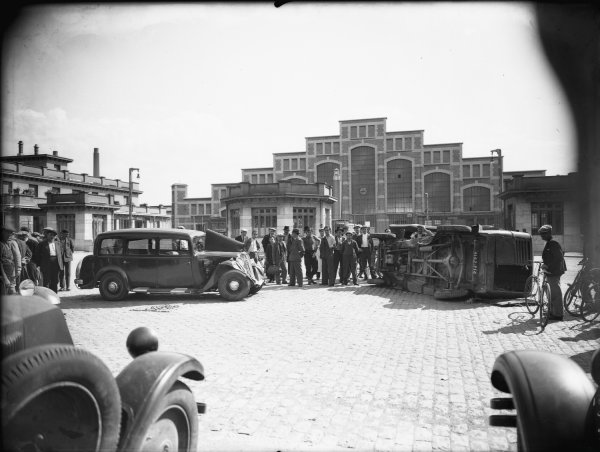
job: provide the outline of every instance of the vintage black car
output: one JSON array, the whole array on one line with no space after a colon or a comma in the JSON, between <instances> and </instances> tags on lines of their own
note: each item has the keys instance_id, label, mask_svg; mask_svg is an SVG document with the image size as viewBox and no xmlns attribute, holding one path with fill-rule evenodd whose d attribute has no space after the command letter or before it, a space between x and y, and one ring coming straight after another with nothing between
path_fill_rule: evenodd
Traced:
<instances>
[{"instance_id":1,"label":"vintage black car","mask_svg":"<svg viewBox=\"0 0 600 452\"><path fill-rule=\"evenodd\" d=\"M87 451L144 452L165 451L196 452L198 444L198 413L204 413L207 405L196 401L192 392L183 379L200 381L204 379L203 365L192 356L169 351L158 351L158 337L151 329L143 327L135 328L127 338L126 346L133 359L115 378L104 362L87 350L75 346L62 311L54 305L53 292L48 289L29 296L7 296L2 298L1 335L2 357L2 384L0 402L2 430L2 451L31 452Z\"/></svg>"},{"instance_id":2,"label":"vintage black car","mask_svg":"<svg viewBox=\"0 0 600 452\"><path fill-rule=\"evenodd\" d=\"M113 230L100 234L95 238L93 254L85 257L77 266L75 284L80 288L85 289L99 287L101 296L106 300L113 301L124 299L130 291L141 293L199 293L216 290L227 300L236 301L258 291L265 283L260 269L243 249L243 244L210 230L200 231L181 229L139 229Z\"/></svg>"},{"instance_id":3,"label":"vintage black car","mask_svg":"<svg viewBox=\"0 0 600 452\"><path fill-rule=\"evenodd\" d=\"M438 299L451 299L470 296L511 297L522 296L527 278L532 272L533 253L531 236L526 233L490 229L477 226L453 225L427 226L434 234L419 241L410 237L420 225L416 224L390 225L391 233L371 235L379 240L379 245L376 251L376 273L382 276L373 282L400 288L405 290L432 295Z\"/></svg>"}]
</instances>

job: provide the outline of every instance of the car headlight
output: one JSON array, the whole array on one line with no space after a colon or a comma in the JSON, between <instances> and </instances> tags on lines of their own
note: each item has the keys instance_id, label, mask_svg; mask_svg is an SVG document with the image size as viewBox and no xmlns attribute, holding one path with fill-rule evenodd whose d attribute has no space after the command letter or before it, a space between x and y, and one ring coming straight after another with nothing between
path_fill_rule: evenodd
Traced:
<instances>
[{"instance_id":1,"label":"car headlight","mask_svg":"<svg viewBox=\"0 0 600 452\"><path fill-rule=\"evenodd\" d=\"M30 296L34 294L35 289L35 285L33 281L29 279L24 279L19 285L19 293L23 296Z\"/></svg>"}]
</instances>

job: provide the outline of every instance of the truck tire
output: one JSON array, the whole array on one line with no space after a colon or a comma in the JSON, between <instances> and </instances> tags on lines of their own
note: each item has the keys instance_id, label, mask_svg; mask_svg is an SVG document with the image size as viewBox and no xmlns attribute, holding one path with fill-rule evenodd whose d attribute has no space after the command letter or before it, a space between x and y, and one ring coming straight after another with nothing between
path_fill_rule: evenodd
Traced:
<instances>
[{"instance_id":1,"label":"truck tire","mask_svg":"<svg viewBox=\"0 0 600 452\"><path fill-rule=\"evenodd\" d=\"M219 293L224 298L230 301L237 301L241 300L247 296L250 290L250 284L248 278L241 272L237 270L229 270L220 277L218 284Z\"/></svg>"},{"instance_id":2,"label":"truck tire","mask_svg":"<svg viewBox=\"0 0 600 452\"><path fill-rule=\"evenodd\" d=\"M86 350L69 345L49 344L24 350L4 358L2 369L2 410L3 450L68 450L93 451L116 450L120 431L121 403L119 391L113 375L101 360Z\"/></svg>"}]
</instances>

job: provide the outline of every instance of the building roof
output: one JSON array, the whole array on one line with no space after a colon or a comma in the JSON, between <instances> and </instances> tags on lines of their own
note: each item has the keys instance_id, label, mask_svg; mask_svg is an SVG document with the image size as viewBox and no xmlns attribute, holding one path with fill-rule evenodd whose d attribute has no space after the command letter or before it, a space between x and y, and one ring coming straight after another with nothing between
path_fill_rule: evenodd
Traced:
<instances>
[{"instance_id":1,"label":"building roof","mask_svg":"<svg viewBox=\"0 0 600 452\"><path fill-rule=\"evenodd\" d=\"M369 122L376 121L387 120L387 117L379 117L375 118L356 119L344 120L340 120L339 123L354 123Z\"/></svg>"},{"instance_id":2,"label":"building roof","mask_svg":"<svg viewBox=\"0 0 600 452\"><path fill-rule=\"evenodd\" d=\"M20 155L6 156L0 157L0 161L5 162L16 163L20 163L31 164L35 162L41 162L52 161L59 162L64 164L73 162L73 159L67 158L52 154L22 154Z\"/></svg>"}]
</instances>

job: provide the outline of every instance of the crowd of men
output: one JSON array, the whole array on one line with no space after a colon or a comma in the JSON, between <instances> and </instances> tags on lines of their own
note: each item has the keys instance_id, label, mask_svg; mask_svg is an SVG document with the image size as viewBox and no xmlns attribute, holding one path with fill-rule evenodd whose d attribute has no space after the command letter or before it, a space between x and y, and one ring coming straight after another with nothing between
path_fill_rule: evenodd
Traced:
<instances>
[{"instance_id":1,"label":"crowd of men","mask_svg":"<svg viewBox=\"0 0 600 452\"><path fill-rule=\"evenodd\" d=\"M244 248L256 262L260 255L264 255L264 265L268 283L285 284L292 286L304 287L304 278L307 285L318 284L333 287L338 279L340 285L348 285L351 278L353 285L359 285L359 278L367 279L371 276L377 276L373 267L373 242L367 226L356 225L353 231L338 227L333 235L329 226L318 229L318 235L315 235L313 229L306 226L301 234L299 229L285 226L281 233L274 228L269 228L269 233L259 240L257 231L253 231L249 238L246 229L242 229L236 239L244 244Z\"/></svg>"},{"instance_id":2,"label":"crowd of men","mask_svg":"<svg viewBox=\"0 0 600 452\"><path fill-rule=\"evenodd\" d=\"M10 226L2 225L0 243L1 278L0 295L15 294L19 292L19 285L24 279L29 279L36 285L47 287L56 292L70 290L71 278L71 264L73 260L74 242L69 236L69 230L62 230L59 235L55 229L48 227L43 229L42 233L33 232L26 226L22 226L18 232Z\"/></svg>"}]
</instances>

